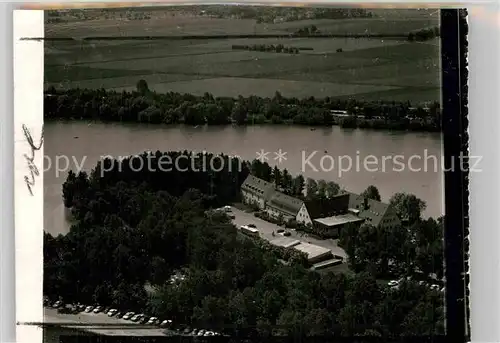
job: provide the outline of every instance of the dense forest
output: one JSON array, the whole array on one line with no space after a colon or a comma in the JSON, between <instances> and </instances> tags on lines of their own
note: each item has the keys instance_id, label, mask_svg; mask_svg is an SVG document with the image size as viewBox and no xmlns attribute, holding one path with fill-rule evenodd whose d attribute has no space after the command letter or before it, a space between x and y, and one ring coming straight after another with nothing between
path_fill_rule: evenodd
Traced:
<instances>
[{"instance_id":1,"label":"dense forest","mask_svg":"<svg viewBox=\"0 0 500 343\"><path fill-rule=\"evenodd\" d=\"M97 303L171 319L178 325L182 324L248 334L269 335L290 335L298 332L310 336L339 334L346 335L364 334L381 336L426 335L443 333L444 314L443 293L411 280L403 281L399 288L390 288L379 281L380 275L387 273L388 261L392 260L393 277L404 276L417 269L426 274L442 268L442 245L441 220L422 220L419 212L425 208L425 203L411 195L399 193L391 199L400 217L410 218L408 225L395 232L379 232L367 224L357 232L346 232L340 240L349 255L350 274L311 272L300 255L290 259L286 265L279 261L284 257L266 245L240 235L225 214L209 211L215 207L238 201L240 186L250 172L271 181L291 194L304 194L305 187L309 197L323 197L342 191L338 185L307 180L257 161L247 162L220 155L193 155L187 151L143 154L120 162L109 159L99 162L90 174L70 172L63 186L64 205L71 209L75 222L68 235L55 237L44 234L44 294L52 298L61 297L68 302ZM176 169L166 170L160 166L167 156L169 161L180 161ZM375 199L380 197L375 187L370 186L364 194ZM186 278L176 282L168 281L173 273L182 273ZM212 168L206 170L201 168L203 161Z\"/></svg>"},{"instance_id":2,"label":"dense forest","mask_svg":"<svg viewBox=\"0 0 500 343\"><path fill-rule=\"evenodd\" d=\"M44 107L44 119L77 119L168 124L184 123L190 125L225 125L230 124L245 125L271 123L276 124L290 124L314 126L325 126L338 125L348 128L365 128L440 132L441 118L439 103L431 103L428 108L420 107L412 107L411 103L381 102L362 102L354 100L341 100L329 98L319 99L312 97L306 99L284 98L278 91L273 98L247 97L229 98L215 97L207 93L203 96L174 93L159 94L149 89L146 81L140 80L137 84L137 90L133 92L119 92L100 89L96 90L82 89L57 90L52 87L45 92ZM330 111L346 111L348 115L335 115Z\"/></svg>"}]
</instances>

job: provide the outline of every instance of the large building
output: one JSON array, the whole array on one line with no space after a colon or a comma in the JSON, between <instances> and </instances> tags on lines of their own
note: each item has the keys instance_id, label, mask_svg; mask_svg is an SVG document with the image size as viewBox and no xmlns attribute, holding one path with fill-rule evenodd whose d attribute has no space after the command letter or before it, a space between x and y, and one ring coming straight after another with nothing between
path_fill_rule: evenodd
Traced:
<instances>
[{"instance_id":1,"label":"large building","mask_svg":"<svg viewBox=\"0 0 500 343\"><path fill-rule=\"evenodd\" d=\"M339 236L342 229L349 225L360 225L364 223L372 225L378 228L389 227L394 227L400 225L400 221L392 207L387 204L352 193L346 192L334 198L339 198L340 210L337 214L314 219L315 228L320 231L324 237L328 237L335 238Z\"/></svg>"},{"instance_id":2,"label":"large building","mask_svg":"<svg viewBox=\"0 0 500 343\"><path fill-rule=\"evenodd\" d=\"M286 195L276 190L273 184L250 175L249 175L241 187L243 202L249 204L257 204L260 209L265 211L271 216L276 218L280 217L285 220L294 219L298 222L308 225L312 225L324 237L337 238L342 230L348 225L360 225L364 223L370 224L376 227L391 227L400 225L400 221L393 209L387 204L352 193L346 192L327 199L303 200Z\"/></svg>"},{"instance_id":3,"label":"large building","mask_svg":"<svg viewBox=\"0 0 500 343\"><path fill-rule=\"evenodd\" d=\"M271 216L276 218L281 217L285 220L296 219L303 205L303 201L299 199L286 195L278 191L274 191L271 196L267 202L265 210Z\"/></svg>"},{"instance_id":4,"label":"large building","mask_svg":"<svg viewBox=\"0 0 500 343\"><path fill-rule=\"evenodd\" d=\"M247 204L252 205L257 205L260 209L265 210L266 200L267 202L274 191L275 193L275 188L273 184L263 180L255 177L251 175L248 175L241 187L242 197L242 201Z\"/></svg>"}]
</instances>

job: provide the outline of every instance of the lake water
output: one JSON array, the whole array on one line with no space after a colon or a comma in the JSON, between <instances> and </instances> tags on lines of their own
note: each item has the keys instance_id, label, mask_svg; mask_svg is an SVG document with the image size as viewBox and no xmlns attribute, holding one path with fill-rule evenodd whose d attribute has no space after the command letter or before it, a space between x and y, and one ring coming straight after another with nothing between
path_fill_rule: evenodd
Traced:
<instances>
[{"instance_id":1,"label":"lake water","mask_svg":"<svg viewBox=\"0 0 500 343\"><path fill-rule=\"evenodd\" d=\"M84 170L90 171L102 156L110 155L116 157L139 153L148 150L155 151L190 150L237 155L244 159L253 160L261 150L267 153L267 163L288 169L293 175L301 173L306 177L335 181L345 189L354 192L362 192L368 185L376 185L384 201L388 201L391 195L397 192L406 192L414 194L428 203L424 216L438 217L443 213L443 175L441 167L442 139L440 134L396 132L365 130L346 130L339 127L311 129L306 127L288 126L213 127L153 126L138 124L112 124L76 122L46 122L44 150L45 157L44 188L44 229L51 234L67 233L69 229L62 200L62 185L69 169L76 170L80 164ZM280 163L274 158L281 148L283 158ZM70 164L65 168L67 160Z\"/></svg>"}]
</instances>

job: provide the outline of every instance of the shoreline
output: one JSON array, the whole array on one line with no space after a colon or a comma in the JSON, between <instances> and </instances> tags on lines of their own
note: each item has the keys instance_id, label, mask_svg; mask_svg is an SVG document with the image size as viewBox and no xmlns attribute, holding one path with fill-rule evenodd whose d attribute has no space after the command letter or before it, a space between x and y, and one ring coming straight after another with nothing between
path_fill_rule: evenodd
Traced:
<instances>
[{"instance_id":1,"label":"shoreline","mask_svg":"<svg viewBox=\"0 0 500 343\"><path fill-rule=\"evenodd\" d=\"M89 123L131 125L144 125L167 128L183 127L196 128L214 127L227 128L227 127L240 128L264 126L270 126L274 127L278 126L285 127L294 127L307 129L308 128L312 131L320 129L325 129L336 127L349 131L358 130L363 130L380 132L399 133L418 133L441 134L442 130L417 130L392 128L372 127L362 127L358 126L354 127L345 127L338 123L335 123L331 125L309 125L297 124L290 121L285 121L281 123L273 123L271 119L264 122L248 123L241 125L237 125L236 123L218 124L208 124L192 125L181 122L175 123L160 123L142 122L118 121L94 120L82 118L47 118L44 116L44 122L60 123L85 122Z\"/></svg>"}]
</instances>

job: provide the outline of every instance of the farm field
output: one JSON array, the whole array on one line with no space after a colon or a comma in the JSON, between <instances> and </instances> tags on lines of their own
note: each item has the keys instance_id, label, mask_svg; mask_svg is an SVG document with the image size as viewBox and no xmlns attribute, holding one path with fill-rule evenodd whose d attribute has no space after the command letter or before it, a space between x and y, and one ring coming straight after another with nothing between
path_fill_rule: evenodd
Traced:
<instances>
[{"instance_id":1,"label":"farm field","mask_svg":"<svg viewBox=\"0 0 500 343\"><path fill-rule=\"evenodd\" d=\"M181 93L188 93L200 96L207 92L211 93L215 96L224 96L237 97L240 95L247 97L253 95L261 97L266 97L271 96L278 88L284 97L295 97L300 98L304 97L305 91L309 94L315 94L316 97L321 98L335 94L336 96L353 95L360 93L368 93L375 91L397 89L397 87L365 85L314 82L308 81L279 80L267 79L222 77L208 79L172 82L168 83L149 84L149 88L158 92L163 93L171 91ZM125 90L130 91L135 90L135 86L127 87L114 88L114 90L120 91Z\"/></svg>"},{"instance_id":2,"label":"farm field","mask_svg":"<svg viewBox=\"0 0 500 343\"><path fill-rule=\"evenodd\" d=\"M65 23L47 23L45 30L45 37L62 36L80 38L91 36L127 36L148 35L152 36L163 35L199 35L250 34L288 34L306 26L315 25L324 33L335 34L397 34L406 33L426 27L435 26L439 24L439 12L431 10L406 10L372 9L373 18L332 20L326 19L302 20L272 24L268 23L257 23L252 19L231 19L215 18L174 13L160 9L150 11L144 9L149 15L151 19L143 20L127 20L123 12L117 11L113 14L107 13L108 18L101 18L92 20L72 21Z\"/></svg>"},{"instance_id":3,"label":"farm field","mask_svg":"<svg viewBox=\"0 0 500 343\"><path fill-rule=\"evenodd\" d=\"M396 39L312 38L303 37L286 39L241 39L195 40L45 41L45 87L52 86L59 88L77 87L81 88L134 89L138 80L145 79L151 89L161 93L170 91L198 94L209 92L217 96L273 96L277 90L285 96L304 97L332 97L374 100L399 100L415 102L440 101L440 60L438 40L421 43L412 43ZM111 25L112 20L91 20L78 23L52 24L47 26L47 35L102 36L118 34L115 29L120 31L121 36L155 33L169 34L175 23L184 30L181 34L238 34L249 26L246 19L180 18L174 18L158 18L145 21L125 21L119 25ZM277 24L257 24L251 19L253 33L257 27L265 31L281 32L314 24L323 31L322 27L332 30L347 30L350 34L360 32L362 27L388 34L392 30L410 30L437 25L437 17L431 17L427 14L415 14L415 18L397 17L392 10L388 18L333 20L307 20ZM248 45L271 44L314 49L294 55L282 53L232 50L231 45ZM126 27L142 23L142 29ZM72 27L69 31L65 31L68 25Z\"/></svg>"}]
</instances>

